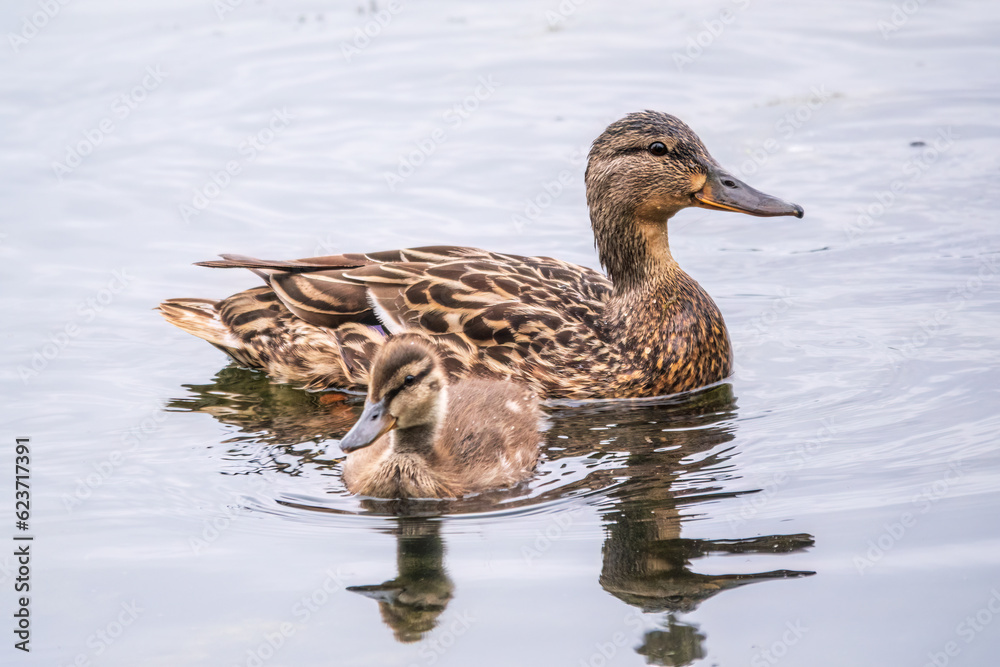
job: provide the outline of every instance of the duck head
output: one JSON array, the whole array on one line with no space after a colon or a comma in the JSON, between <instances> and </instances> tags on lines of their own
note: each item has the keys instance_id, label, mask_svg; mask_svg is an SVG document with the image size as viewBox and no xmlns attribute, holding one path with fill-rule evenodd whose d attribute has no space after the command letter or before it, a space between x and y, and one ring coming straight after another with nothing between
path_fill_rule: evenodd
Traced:
<instances>
[{"instance_id":1,"label":"duck head","mask_svg":"<svg viewBox=\"0 0 1000 667\"><path fill-rule=\"evenodd\" d=\"M681 120L662 112L644 111L631 114L611 124L592 144L586 173L587 197L599 255L615 284L631 277L628 265L647 259L655 262L669 257L666 235L666 221L683 208L696 207L744 213L756 216L804 216L802 207L756 190L720 166L711 156L698 136Z\"/></svg>"},{"instance_id":2,"label":"duck head","mask_svg":"<svg viewBox=\"0 0 1000 667\"><path fill-rule=\"evenodd\" d=\"M341 451L348 453L372 444L387 432L396 429L406 431L429 431L427 437L415 439L430 446L433 442L433 431L443 418L447 403L447 380L437 355L429 343L416 336L399 335L389 339L383 346L373 363L370 376L369 390L363 412L356 423L340 442Z\"/></svg>"}]
</instances>

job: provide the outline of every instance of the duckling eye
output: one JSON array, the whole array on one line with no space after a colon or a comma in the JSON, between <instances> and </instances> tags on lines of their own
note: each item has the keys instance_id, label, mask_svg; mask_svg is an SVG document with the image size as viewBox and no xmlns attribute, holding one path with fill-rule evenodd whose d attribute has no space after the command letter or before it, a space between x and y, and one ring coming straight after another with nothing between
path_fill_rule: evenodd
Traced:
<instances>
[{"instance_id":1,"label":"duckling eye","mask_svg":"<svg viewBox=\"0 0 1000 667\"><path fill-rule=\"evenodd\" d=\"M661 142L653 142L647 147L650 153L655 156L662 156L666 154L668 150L665 144Z\"/></svg>"},{"instance_id":2,"label":"duckling eye","mask_svg":"<svg viewBox=\"0 0 1000 667\"><path fill-rule=\"evenodd\" d=\"M412 375L407 375L404 379L404 386L409 386L413 384L416 378Z\"/></svg>"}]
</instances>

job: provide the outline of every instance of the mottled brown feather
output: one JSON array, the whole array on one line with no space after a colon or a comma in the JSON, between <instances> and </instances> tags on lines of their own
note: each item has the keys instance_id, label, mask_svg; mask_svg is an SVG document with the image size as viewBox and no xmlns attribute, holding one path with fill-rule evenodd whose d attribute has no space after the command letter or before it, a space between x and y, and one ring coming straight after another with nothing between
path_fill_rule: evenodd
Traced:
<instances>
[{"instance_id":1,"label":"mottled brown feather","mask_svg":"<svg viewBox=\"0 0 1000 667\"><path fill-rule=\"evenodd\" d=\"M707 293L673 261L667 240L667 219L686 206L701 206L707 175L732 183L688 126L670 115L649 111L631 114L610 126L592 145L586 175L588 201L598 254L609 275L547 257L527 257L454 246L435 246L274 262L229 254L203 266L252 269L269 284L219 301L173 299L160 306L166 319L224 350L239 363L266 370L274 379L315 388L365 388L372 356L388 335L414 331L434 339L452 380L470 376L521 381L550 398L640 397L690 390L728 377L732 367L731 347L722 314ZM670 147L670 154L655 158L647 148L657 140ZM786 204L787 209L753 214L801 216L801 208Z\"/></svg>"}]
</instances>

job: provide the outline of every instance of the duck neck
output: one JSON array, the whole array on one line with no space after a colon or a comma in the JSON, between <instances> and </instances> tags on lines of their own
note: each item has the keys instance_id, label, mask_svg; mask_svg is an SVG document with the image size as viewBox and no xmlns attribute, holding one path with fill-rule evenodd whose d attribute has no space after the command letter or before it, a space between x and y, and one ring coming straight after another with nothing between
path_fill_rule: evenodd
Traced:
<instances>
[{"instance_id":1,"label":"duck neck","mask_svg":"<svg viewBox=\"0 0 1000 667\"><path fill-rule=\"evenodd\" d=\"M651 341L665 341L683 331L690 337L689 325L699 317L722 321L717 308L701 287L680 268L670 251L667 233L667 221L673 212L652 217L625 210L615 219L595 220L594 225L601 259L613 284L613 291L606 304L602 321L608 336L618 340L626 350L650 348Z\"/></svg>"},{"instance_id":2,"label":"duck neck","mask_svg":"<svg viewBox=\"0 0 1000 667\"><path fill-rule=\"evenodd\" d=\"M671 282L672 276L681 270L670 252L666 222L671 214L646 217L633 210L614 208L592 210L592 221L599 258L613 284L615 298L633 297L658 291Z\"/></svg>"},{"instance_id":3,"label":"duck neck","mask_svg":"<svg viewBox=\"0 0 1000 667\"><path fill-rule=\"evenodd\" d=\"M433 445L436 435L436 426L429 424L424 424L402 429L396 429L391 433L392 443L392 451L397 454L418 454L426 457L429 451L433 449Z\"/></svg>"}]
</instances>

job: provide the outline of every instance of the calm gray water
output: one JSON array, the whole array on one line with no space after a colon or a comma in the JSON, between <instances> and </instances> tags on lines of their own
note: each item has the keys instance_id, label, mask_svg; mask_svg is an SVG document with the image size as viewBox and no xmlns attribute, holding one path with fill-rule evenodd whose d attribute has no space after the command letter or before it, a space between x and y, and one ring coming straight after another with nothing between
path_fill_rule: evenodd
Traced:
<instances>
[{"instance_id":1,"label":"calm gray water","mask_svg":"<svg viewBox=\"0 0 1000 667\"><path fill-rule=\"evenodd\" d=\"M993 665L1000 650L999 245L996 229L1000 146L1000 5L974 1L810 3L774 1L395 3L247 1L8 1L1 10L0 157L4 476L0 606L3 665L515 665ZM220 297L257 284L253 274L190 266L224 251L279 258L439 243L463 244L597 265L585 209L582 154L609 121L647 107L686 119L718 160L755 186L805 206L804 220L687 210L670 223L674 254L720 304L736 347L737 373L720 387L676 399L550 407L545 459L527 488L468 501L405 507L358 501L343 490L338 464L322 451L349 428L361 405L270 384L257 374L229 366L221 353L163 322L151 307L168 296ZM15 534L32 534L30 655L14 649ZM14 529L14 437L31 437L31 519L28 533Z\"/></svg>"}]
</instances>

